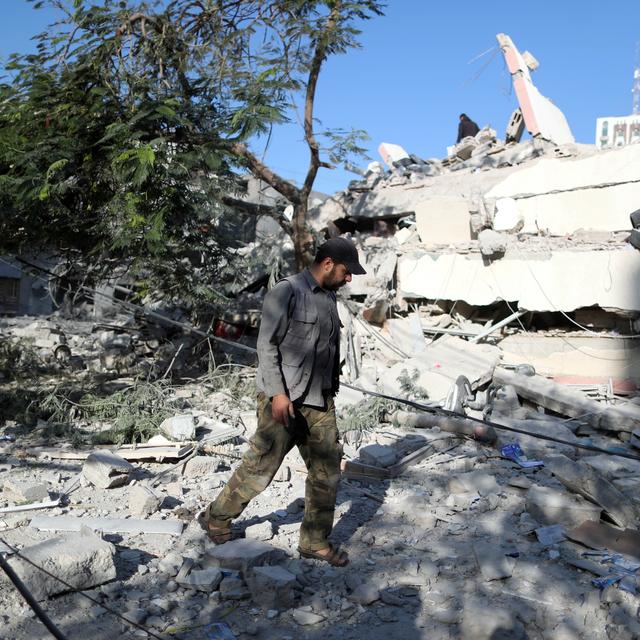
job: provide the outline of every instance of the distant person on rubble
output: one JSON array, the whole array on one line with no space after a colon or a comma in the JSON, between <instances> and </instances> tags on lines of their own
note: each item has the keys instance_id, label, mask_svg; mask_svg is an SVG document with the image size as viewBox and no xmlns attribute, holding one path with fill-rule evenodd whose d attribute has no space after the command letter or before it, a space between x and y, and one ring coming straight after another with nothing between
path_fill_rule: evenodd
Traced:
<instances>
[{"instance_id":1,"label":"distant person on rubble","mask_svg":"<svg viewBox=\"0 0 640 640\"><path fill-rule=\"evenodd\" d=\"M288 452L296 445L307 467L304 516L300 529L299 553L303 557L323 560L334 566L346 566L349 556L328 541L333 523L342 452L336 421L334 400L339 384L340 321L337 310L335 291L352 280L352 275L364 274L355 245L345 237L335 237L320 245L312 265L299 274L282 279L265 297L258 339L257 404L258 427L240 464L224 488L199 519L212 542L222 543L232 539L231 522L240 515L249 502L269 485Z\"/></svg>"},{"instance_id":2,"label":"distant person on rubble","mask_svg":"<svg viewBox=\"0 0 640 640\"><path fill-rule=\"evenodd\" d=\"M459 117L459 121L458 134L456 144L460 142L463 138L468 137L472 137L476 135L480 130L477 124L469 118L466 114L462 113Z\"/></svg>"}]
</instances>

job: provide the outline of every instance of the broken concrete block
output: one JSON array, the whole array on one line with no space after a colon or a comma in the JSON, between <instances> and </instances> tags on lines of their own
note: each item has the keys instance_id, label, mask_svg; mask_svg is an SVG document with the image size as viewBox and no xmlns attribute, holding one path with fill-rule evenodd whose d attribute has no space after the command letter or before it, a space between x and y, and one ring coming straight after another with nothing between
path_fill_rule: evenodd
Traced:
<instances>
[{"instance_id":1,"label":"broken concrete block","mask_svg":"<svg viewBox=\"0 0 640 640\"><path fill-rule=\"evenodd\" d=\"M247 580L248 586L254 601L265 608L280 609L288 609L294 604L295 594L293 589L296 583L296 575L279 566L261 566L255 568L251 571Z\"/></svg>"},{"instance_id":2,"label":"broken concrete block","mask_svg":"<svg viewBox=\"0 0 640 640\"><path fill-rule=\"evenodd\" d=\"M556 544L566 539L566 531L564 525L550 525L552 526L541 527L535 530L535 533L539 542L544 546L548 546Z\"/></svg>"},{"instance_id":3,"label":"broken concrete block","mask_svg":"<svg viewBox=\"0 0 640 640\"><path fill-rule=\"evenodd\" d=\"M114 562L115 546L94 535L79 534L63 538L54 538L23 549L20 553L30 561L70 584L74 588L80 590L90 588L114 579L117 575ZM49 596L70 590L65 585L17 557L12 557L7 560L11 566L37 600L44 600ZM6 580L4 573L0 580Z\"/></svg>"},{"instance_id":4,"label":"broken concrete block","mask_svg":"<svg viewBox=\"0 0 640 640\"><path fill-rule=\"evenodd\" d=\"M365 464L381 467L388 467L394 464L397 460L397 452L391 447L386 445L372 444L359 449L358 454L361 461Z\"/></svg>"},{"instance_id":5,"label":"broken concrete block","mask_svg":"<svg viewBox=\"0 0 640 640\"><path fill-rule=\"evenodd\" d=\"M306 608L302 608L296 609L292 611L292 616L297 623L302 626L306 626L310 625L317 624L325 620L324 617L311 611L309 606L309 610Z\"/></svg>"},{"instance_id":6,"label":"broken concrete block","mask_svg":"<svg viewBox=\"0 0 640 640\"><path fill-rule=\"evenodd\" d=\"M598 505L608 513L614 523L624 527L629 526L635 526L638 519L638 512L625 496L611 483L599 474L596 470L584 463L573 461L562 455L548 456L545 462L546 466L560 482L572 491L579 494Z\"/></svg>"},{"instance_id":7,"label":"broken concrete block","mask_svg":"<svg viewBox=\"0 0 640 640\"><path fill-rule=\"evenodd\" d=\"M495 477L487 473L479 471L473 471L457 475L449 480L449 491L455 494L463 494L469 492L476 492L482 496L500 492L500 487L495 479Z\"/></svg>"},{"instance_id":8,"label":"broken concrete block","mask_svg":"<svg viewBox=\"0 0 640 640\"><path fill-rule=\"evenodd\" d=\"M255 566L275 563L286 557L285 552L264 542L251 539L240 539L227 542L221 545L206 545L207 563L228 569L240 571L245 575L249 569Z\"/></svg>"},{"instance_id":9,"label":"broken concrete block","mask_svg":"<svg viewBox=\"0 0 640 640\"><path fill-rule=\"evenodd\" d=\"M484 256L500 256L505 253L507 246L507 239L501 234L491 229L484 229L478 234L478 238L480 251Z\"/></svg>"},{"instance_id":10,"label":"broken concrete block","mask_svg":"<svg viewBox=\"0 0 640 640\"><path fill-rule=\"evenodd\" d=\"M185 465L183 475L187 477L195 477L210 476L217 472L220 466L220 460L215 457L203 455L197 455L190 459Z\"/></svg>"},{"instance_id":11,"label":"broken concrete block","mask_svg":"<svg viewBox=\"0 0 640 640\"><path fill-rule=\"evenodd\" d=\"M479 541L473 544L473 548L476 560L485 581L490 581L503 579L511 577L515 563L515 558L505 555L505 551L498 546L495 542Z\"/></svg>"},{"instance_id":12,"label":"broken concrete block","mask_svg":"<svg viewBox=\"0 0 640 640\"><path fill-rule=\"evenodd\" d=\"M166 419L160 424L159 429L162 433L172 440L181 442L195 439L195 424L194 417L189 414L184 414L171 417Z\"/></svg>"},{"instance_id":13,"label":"broken concrete block","mask_svg":"<svg viewBox=\"0 0 640 640\"><path fill-rule=\"evenodd\" d=\"M180 585L184 587L206 592L210 592L216 590L223 580L223 573L217 568L214 567L201 570L192 570L185 576L178 574L175 581Z\"/></svg>"},{"instance_id":14,"label":"broken concrete block","mask_svg":"<svg viewBox=\"0 0 640 640\"><path fill-rule=\"evenodd\" d=\"M465 198L448 196L433 196L423 201L416 203L414 207L418 234L421 242L427 245L438 245L463 242L471 240L470 211L470 202Z\"/></svg>"},{"instance_id":15,"label":"broken concrete block","mask_svg":"<svg viewBox=\"0 0 640 640\"><path fill-rule=\"evenodd\" d=\"M90 454L87 458L83 466L83 474L85 478L95 486L99 488L110 488L124 485L128 483L129 479L129 473L135 468L129 462L117 455L112 453L108 450L100 450Z\"/></svg>"},{"instance_id":16,"label":"broken concrete block","mask_svg":"<svg viewBox=\"0 0 640 640\"><path fill-rule=\"evenodd\" d=\"M159 509L162 499L150 489L142 485L134 485L129 492L129 511L132 516L137 517L146 517L154 513Z\"/></svg>"},{"instance_id":17,"label":"broken concrete block","mask_svg":"<svg viewBox=\"0 0 640 640\"><path fill-rule=\"evenodd\" d=\"M519 210L517 202L512 198L501 198L496 200L496 210L493 221L492 226L495 231L502 232L517 233L524 227L524 217Z\"/></svg>"},{"instance_id":18,"label":"broken concrete block","mask_svg":"<svg viewBox=\"0 0 640 640\"><path fill-rule=\"evenodd\" d=\"M225 576L219 586L220 593L220 597L225 600L239 600L247 598L251 595L247 586L242 578L235 576Z\"/></svg>"},{"instance_id":19,"label":"broken concrete block","mask_svg":"<svg viewBox=\"0 0 640 640\"><path fill-rule=\"evenodd\" d=\"M562 524L569 528L578 526L587 520L600 520L601 508L578 496L574 497L560 491L546 487L538 486L532 486L526 494L526 508L530 515L537 521L543 524Z\"/></svg>"},{"instance_id":20,"label":"broken concrete block","mask_svg":"<svg viewBox=\"0 0 640 640\"><path fill-rule=\"evenodd\" d=\"M7 478L3 484L3 496L10 502L16 504L20 504L45 501L49 499L49 495L46 483L36 483L27 480Z\"/></svg>"},{"instance_id":21,"label":"broken concrete block","mask_svg":"<svg viewBox=\"0 0 640 640\"><path fill-rule=\"evenodd\" d=\"M245 536L248 538L264 541L267 541L273 538L273 528L271 522L267 521L249 526L245 530Z\"/></svg>"}]
</instances>

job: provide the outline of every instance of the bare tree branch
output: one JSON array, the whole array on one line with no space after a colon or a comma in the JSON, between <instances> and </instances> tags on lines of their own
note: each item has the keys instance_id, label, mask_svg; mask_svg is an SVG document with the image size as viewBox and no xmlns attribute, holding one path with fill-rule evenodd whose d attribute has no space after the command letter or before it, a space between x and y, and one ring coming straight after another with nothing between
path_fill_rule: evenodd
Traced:
<instances>
[{"instance_id":1,"label":"bare tree branch","mask_svg":"<svg viewBox=\"0 0 640 640\"><path fill-rule=\"evenodd\" d=\"M267 166L242 143L236 142L231 144L230 151L235 155L245 160L246 164L252 173L263 180L286 198L290 202L295 205L299 205L304 201L302 191L290 182L278 175Z\"/></svg>"}]
</instances>

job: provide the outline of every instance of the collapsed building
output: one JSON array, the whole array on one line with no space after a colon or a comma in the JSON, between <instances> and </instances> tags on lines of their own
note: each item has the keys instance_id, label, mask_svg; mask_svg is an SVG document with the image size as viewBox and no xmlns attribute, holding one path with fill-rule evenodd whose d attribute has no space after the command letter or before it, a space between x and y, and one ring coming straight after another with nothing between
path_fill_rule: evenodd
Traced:
<instances>
[{"instance_id":1,"label":"collapsed building","mask_svg":"<svg viewBox=\"0 0 640 640\"><path fill-rule=\"evenodd\" d=\"M445 158L423 159L392 143L379 145L384 164L374 161L347 189L315 203L309 218L318 235L352 234L368 273L341 290L343 384L338 397L345 451L335 534L353 557L348 572L294 556L306 471L294 451L267 490L249 505L240 524L246 539L215 546L206 541L194 517L232 473L257 422L249 389L250 366L238 365L240 383L233 390L219 371L171 387L166 379L193 345L185 338L140 328L140 316L120 314L105 322L7 321L2 338L30 340L38 356L47 351L57 369L92 371L104 378L108 395L92 423L85 410L90 400L51 394L48 406L67 408L70 423L100 437L83 446L44 437L62 425L41 415L31 433L8 419L0 432L0 536L11 545L0 550L36 596L70 629L100 637L144 637L148 633L188 633L190 638L287 637L367 638L584 639L640 637L637 594L640 589L639 520L640 422L638 346L640 299L637 286L640 185L640 144L604 150L576 143L563 113L536 89L531 76L538 63L503 34L498 36L519 103L502 140L490 127L452 147ZM198 331L196 343L223 337L226 351L254 345L261 298L271 274L256 271L255 262L223 323L239 332ZM292 246L279 227L266 217L246 231L253 240L236 255L260 252L268 266ZM34 637L37 623L23 615L6 580L0 580L1 623L18 640ZM112 437L112 421L130 420L141 388L139 420L158 431L154 437L123 445ZM246 197L258 202L280 203L276 195L252 184ZM373 404L368 391L408 403L412 411L398 410L398 404ZM67 586L36 569L45 560L50 571L64 577ZM189 329L183 316L164 320Z\"/></svg>"}]
</instances>

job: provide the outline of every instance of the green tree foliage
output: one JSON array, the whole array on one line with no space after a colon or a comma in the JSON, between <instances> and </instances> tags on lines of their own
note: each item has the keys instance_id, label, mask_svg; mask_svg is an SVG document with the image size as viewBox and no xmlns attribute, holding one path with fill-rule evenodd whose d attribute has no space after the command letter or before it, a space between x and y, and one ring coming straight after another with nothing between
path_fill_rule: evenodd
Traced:
<instances>
[{"instance_id":1,"label":"green tree foliage","mask_svg":"<svg viewBox=\"0 0 640 640\"><path fill-rule=\"evenodd\" d=\"M318 76L325 57L356 47L354 22L381 12L375 0L178 0L154 2L103 0L99 5L86 0L45 0L34 4L55 6L61 15L58 23L37 37L37 53L10 57L0 89L0 252L53 249L98 278L117 268L150 278L150 284L176 290L189 275L194 288L217 278L227 262L226 250L239 242L229 231L228 217L239 218L237 169L248 169L279 191L296 209L291 223L278 211L269 211L294 238L299 265L309 256L309 236L305 221L307 199L319 168L327 165L314 130L313 104ZM304 136L310 152L309 172L301 188L270 171L250 149L250 141L290 117L293 95L302 97ZM335 162L357 148L353 133L327 132L334 149L328 156ZM242 216L266 213L243 207Z\"/></svg>"}]
</instances>

